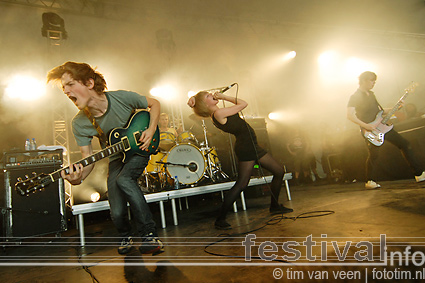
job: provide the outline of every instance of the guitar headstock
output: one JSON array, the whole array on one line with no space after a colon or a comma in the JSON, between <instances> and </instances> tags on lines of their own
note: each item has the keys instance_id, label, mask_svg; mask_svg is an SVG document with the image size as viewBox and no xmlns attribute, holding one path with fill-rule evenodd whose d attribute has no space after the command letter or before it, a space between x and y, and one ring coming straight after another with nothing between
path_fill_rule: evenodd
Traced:
<instances>
[{"instance_id":1,"label":"guitar headstock","mask_svg":"<svg viewBox=\"0 0 425 283\"><path fill-rule=\"evenodd\" d=\"M51 183L51 178L47 175L43 173L39 175L33 173L33 177L31 178L30 179L27 175L25 179L19 178L18 177L18 181L15 185L15 189L19 194L23 196L43 190L47 185Z\"/></svg>"},{"instance_id":2,"label":"guitar headstock","mask_svg":"<svg viewBox=\"0 0 425 283\"><path fill-rule=\"evenodd\" d=\"M405 90L405 93L410 93L414 92L417 86L419 86L419 83L415 82L412 81L409 85Z\"/></svg>"}]
</instances>

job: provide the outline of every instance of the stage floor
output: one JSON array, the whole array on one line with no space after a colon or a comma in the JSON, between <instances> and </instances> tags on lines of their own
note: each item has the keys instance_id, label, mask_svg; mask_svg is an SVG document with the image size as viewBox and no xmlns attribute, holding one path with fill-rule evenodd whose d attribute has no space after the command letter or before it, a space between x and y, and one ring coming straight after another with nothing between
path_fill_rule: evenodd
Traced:
<instances>
[{"instance_id":1,"label":"stage floor","mask_svg":"<svg viewBox=\"0 0 425 283\"><path fill-rule=\"evenodd\" d=\"M418 184L411 180L381 182L382 189L366 190L363 183L314 185L308 186L291 186L292 201L286 201L285 187L282 188L281 201L286 206L293 208L295 212L281 216L271 216L268 211L269 197L266 189L251 188L252 192L245 192L247 211L229 212L228 222L233 226L233 230L219 231L213 227L214 217L220 204L221 196L189 198L189 210L179 210L179 225L157 229L166 246L164 253L154 256L140 255L137 248L124 257L117 253L118 237L106 211L94 213L86 221L87 246L82 250L79 246L79 232L72 226L58 238L40 237L15 243L9 242L1 253L0 278L1 282L164 282L272 282L275 278L291 282L391 282L388 276L415 276L405 282L419 281L420 272L424 273L425 251L425 183ZM390 255L408 256L401 262L392 263L387 260ZM154 211L154 216L160 228L160 211ZM386 245L387 255L383 252Z\"/></svg>"}]
</instances>

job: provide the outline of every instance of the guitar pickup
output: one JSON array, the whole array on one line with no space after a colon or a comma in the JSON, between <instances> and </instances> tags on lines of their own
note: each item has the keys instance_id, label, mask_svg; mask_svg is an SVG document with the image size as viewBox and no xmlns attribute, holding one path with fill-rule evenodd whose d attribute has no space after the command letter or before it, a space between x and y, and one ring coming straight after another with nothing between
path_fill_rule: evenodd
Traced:
<instances>
[{"instance_id":1,"label":"guitar pickup","mask_svg":"<svg viewBox=\"0 0 425 283\"><path fill-rule=\"evenodd\" d=\"M141 136L141 132L139 131L135 132L134 133L134 138L137 145L141 145L142 143L139 141Z\"/></svg>"}]
</instances>

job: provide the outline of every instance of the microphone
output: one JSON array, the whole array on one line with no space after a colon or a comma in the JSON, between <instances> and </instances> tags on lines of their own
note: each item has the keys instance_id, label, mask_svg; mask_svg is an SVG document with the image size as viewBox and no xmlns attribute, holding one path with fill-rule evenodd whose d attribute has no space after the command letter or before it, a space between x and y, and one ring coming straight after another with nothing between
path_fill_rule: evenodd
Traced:
<instances>
[{"instance_id":1,"label":"microphone","mask_svg":"<svg viewBox=\"0 0 425 283\"><path fill-rule=\"evenodd\" d=\"M230 85L221 89L220 92L223 93L230 89L231 88L237 84L235 83L234 83Z\"/></svg>"},{"instance_id":2,"label":"microphone","mask_svg":"<svg viewBox=\"0 0 425 283\"><path fill-rule=\"evenodd\" d=\"M188 165L187 166L189 170L189 171L194 172L198 169L198 167L196 163L192 162Z\"/></svg>"}]
</instances>

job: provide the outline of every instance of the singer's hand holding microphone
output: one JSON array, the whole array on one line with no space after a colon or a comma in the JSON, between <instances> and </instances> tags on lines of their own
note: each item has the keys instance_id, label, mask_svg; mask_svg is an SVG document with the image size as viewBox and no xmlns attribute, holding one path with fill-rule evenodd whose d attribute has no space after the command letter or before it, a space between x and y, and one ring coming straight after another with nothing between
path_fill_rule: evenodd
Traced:
<instances>
[{"instance_id":1,"label":"singer's hand holding microphone","mask_svg":"<svg viewBox=\"0 0 425 283\"><path fill-rule=\"evenodd\" d=\"M224 92L225 92L237 84L235 83L232 84L226 87L221 88L221 89L213 94L214 98L217 99L223 99L224 97Z\"/></svg>"}]
</instances>

